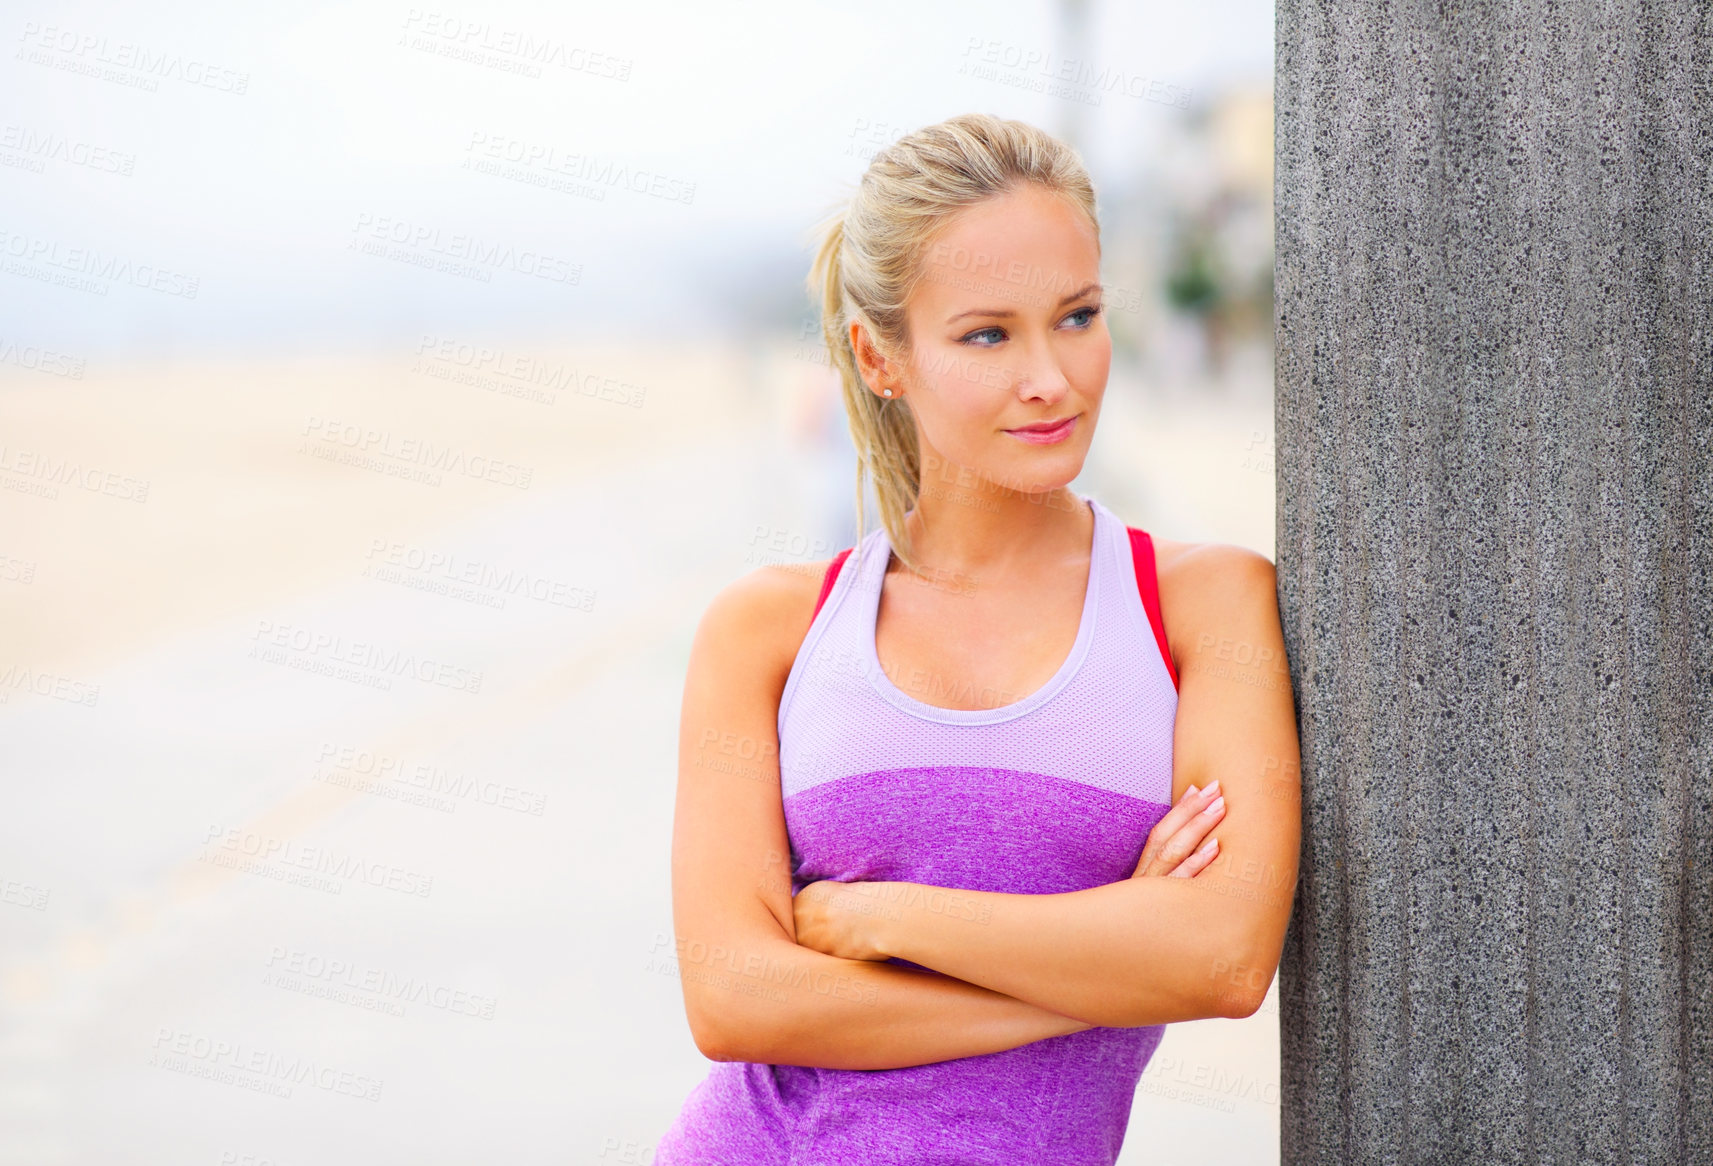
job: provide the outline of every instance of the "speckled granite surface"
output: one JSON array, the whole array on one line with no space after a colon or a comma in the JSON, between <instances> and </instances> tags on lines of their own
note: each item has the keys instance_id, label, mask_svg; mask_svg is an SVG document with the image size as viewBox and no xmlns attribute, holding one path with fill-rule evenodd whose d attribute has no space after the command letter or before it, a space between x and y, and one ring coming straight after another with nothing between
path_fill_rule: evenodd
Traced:
<instances>
[{"instance_id":1,"label":"speckled granite surface","mask_svg":"<svg viewBox=\"0 0 1713 1166\"><path fill-rule=\"evenodd\" d=\"M1305 836L1299 898L1280 973L1283 1163L1713 1163L1713 5L1697 3L1378 4L1281 0L1277 10L1277 543L1282 609L1303 731Z\"/></svg>"}]
</instances>

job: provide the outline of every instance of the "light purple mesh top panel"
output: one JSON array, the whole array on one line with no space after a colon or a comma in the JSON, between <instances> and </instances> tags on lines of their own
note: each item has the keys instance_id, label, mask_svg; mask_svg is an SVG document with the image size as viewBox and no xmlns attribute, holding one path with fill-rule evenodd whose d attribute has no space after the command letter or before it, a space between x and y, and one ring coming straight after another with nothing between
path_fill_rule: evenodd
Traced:
<instances>
[{"instance_id":1,"label":"light purple mesh top panel","mask_svg":"<svg viewBox=\"0 0 1713 1166\"><path fill-rule=\"evenodd\" d=\"M1077 642L1063 668L1040 691L999 708L968 711L938 709L899 689L881 672L872 646L879 587L890 551L883 529L871 533L847 561L800 650L780 704L781 789L793 860L793 892L814 880L910 882L959 889L1037 894L1081 890L1129 877L1149 831L1169 807L1175 691L1137 593L1128 537L1120 520L1089 498L1096 517L1095 554ZM883 1166L887 1164L1112 1163L1121 1147L1137 1082L1165 1028L1092 1029L995 1053L900 1069L857 1071L731 1062L714 1064L655 1151L656 1166L708 1163L762 1166ZM910 684L912 691L933 699L958 699Z\"/></svg>"},{"instance_id":2,"label":"light purple mesh top panel","mask_svg":"<svg viewBox=\"0 0 1713 1166\"><path fill-rule=\"evenodd\" d=\"M902 689L881 670L873 644L880 588L891 549L883 528L871 531L847 560L805 639L783 690L778 725L782 789L785 796L855 773L938 765L988 766L1046 774L1169 805L1172 767L1172 730L1178 700L1138 593L1129 539L1121 520L1091 498L1095 515L1097 552L1078 638L1063 668L1039 691L992 709L956 710L933 707L932 701L960 703L935 694L948 686L932 677L899 676Z\"/></svg>"}]
</instances>

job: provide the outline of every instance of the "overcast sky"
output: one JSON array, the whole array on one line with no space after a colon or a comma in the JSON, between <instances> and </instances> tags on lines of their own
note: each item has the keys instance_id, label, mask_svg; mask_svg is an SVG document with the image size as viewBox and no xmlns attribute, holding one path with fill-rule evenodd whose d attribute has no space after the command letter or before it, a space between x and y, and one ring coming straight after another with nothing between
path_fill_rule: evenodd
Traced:
<instances>
[{"instance_id":1,"label":"overcast sky","mask_svg":"<svg viewBox=\"0 0 1713 1166\"><path fill-rule=\"evenodd\" d=\"M456 321L464 331L657 334L664 311L672 328L696 332L727 281L737 290L799 246L802 231L861 174L868 151L904 131L973 108L1062 129L1074 106L1085 120L1084 152L1099 183L1136 173L1177 96L1271 74L1273 6L1257 0L1145 5L1093 0L1084 47L1063 40L1049 2L865 3L489 4L298 3L265 12L244 5L22 5L5 18L9 47L0 68L0 250L0 339L136 353L306 348L357 349ZM1083 100L1034 91L1054 74L1072 77Z\"/></svg>"}]
</instances>

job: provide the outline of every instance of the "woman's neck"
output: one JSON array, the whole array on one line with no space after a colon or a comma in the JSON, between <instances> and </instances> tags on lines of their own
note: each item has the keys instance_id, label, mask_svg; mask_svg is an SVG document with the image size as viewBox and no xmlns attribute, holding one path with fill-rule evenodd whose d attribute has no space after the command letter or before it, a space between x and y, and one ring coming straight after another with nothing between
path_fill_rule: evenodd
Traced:
<instances>
[{"instance_id":1,"label":"woman's neck","mask_svg":"<svg viewBox=\"0 0 1713 1166\"><path fill-rule=\"evenodd\" d=\"M1002 575L1023 564L1048 562L1062 557L1076 559L1086 556L1092 544L1094 517L1091 507L1069 487L1059 487L1041 494L1027 494L982 483L983 488L958 488L926 478L922 483L916 506L904 517L913 555L920 567L942 573L989 576Z\"/></svg>"}]
</instances>

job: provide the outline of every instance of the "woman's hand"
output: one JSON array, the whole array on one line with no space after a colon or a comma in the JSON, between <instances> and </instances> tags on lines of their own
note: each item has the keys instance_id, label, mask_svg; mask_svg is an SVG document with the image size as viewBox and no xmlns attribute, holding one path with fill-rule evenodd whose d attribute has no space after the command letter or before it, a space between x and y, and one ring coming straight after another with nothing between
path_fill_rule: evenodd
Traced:
<instances>
[{"instance_id":1,"label":"woman's hand","mask_svg":"<svg viewBox=\"0 0 1713 1166\"><path fill-rule=\"evenodd\" d=\"M1153 828L1132 877L1194 877L1214 861L1218 851L1218 838L1210 839L1203 847L1202 840L1224 816L1224 798L1219 794L1217 778L1203 791L1191 786L1177 804Z\"/></svg>"},{"instance_id":2,"label":"woman's hand","mask_svg":"<svg viewBox=\"0 0 1713 1166\"><path fill-rule=\"evenodd\" d=\"M807 885L793 897L796 943L839 958L879 961L889 958L881 938L885 920L900 917L884 882L842 882L824 879ZM1175 806L1153 828L1132 877L1196 877L1217 858L1218 838L1204 840L1223 818L1225 807L1217 779L1203 791L1191 786Z\"/></svg>"},{"instance_id":3,"label":"woman's hand","mask_svg":"<svg viewBox=\"0 0 1713 1166\"><path fill-rule=\"evenodd\" d=\"M796 943L839 958L880 961L889 958L879 945L877 924L897 911L887 902L882 890L887 883L847 883L831 880L821 880L807 885L793 897Z\"/></svg>"}]
</instances>

